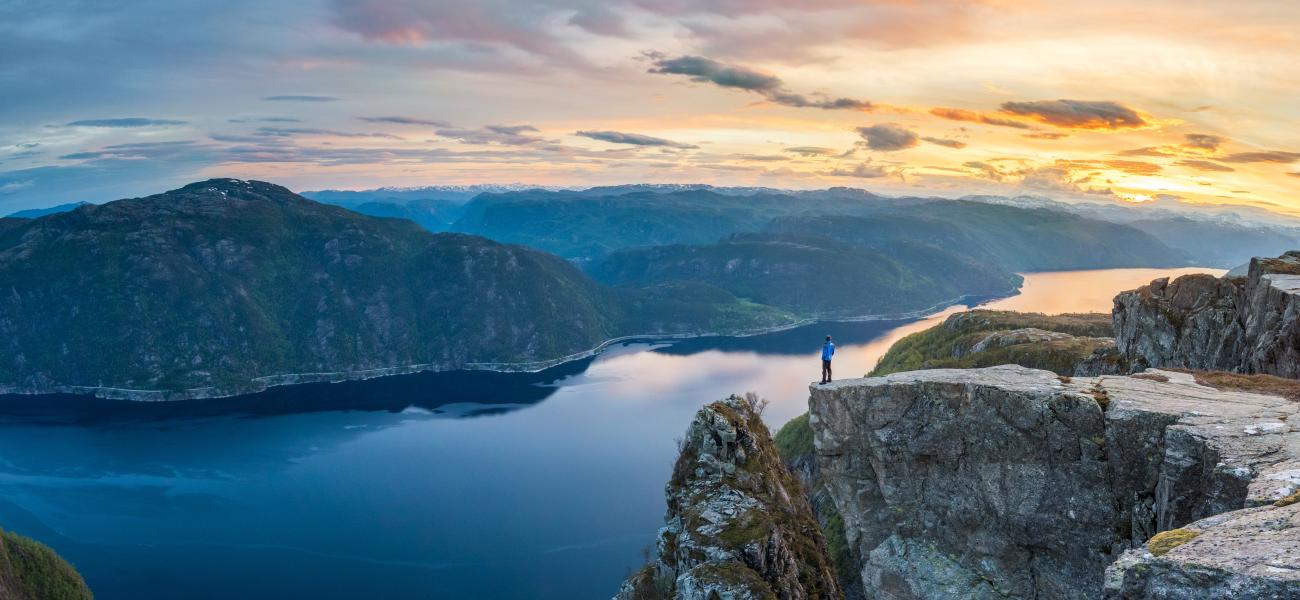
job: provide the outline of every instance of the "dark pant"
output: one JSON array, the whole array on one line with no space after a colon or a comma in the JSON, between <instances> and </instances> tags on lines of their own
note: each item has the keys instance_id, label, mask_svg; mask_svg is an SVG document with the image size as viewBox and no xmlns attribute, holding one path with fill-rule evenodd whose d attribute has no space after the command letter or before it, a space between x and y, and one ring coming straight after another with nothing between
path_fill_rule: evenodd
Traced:
<instances>
[{"instance_id":1,"label":"dark pant","mask_svg":"<svg viewBox=\"0 0 1300 600\"><path fill-rule=\"evenodd\" d=\"M832 373L831 360L822 360L822 381L827 382L831 381L832 377Z\"/></svg>"}]
</instances>

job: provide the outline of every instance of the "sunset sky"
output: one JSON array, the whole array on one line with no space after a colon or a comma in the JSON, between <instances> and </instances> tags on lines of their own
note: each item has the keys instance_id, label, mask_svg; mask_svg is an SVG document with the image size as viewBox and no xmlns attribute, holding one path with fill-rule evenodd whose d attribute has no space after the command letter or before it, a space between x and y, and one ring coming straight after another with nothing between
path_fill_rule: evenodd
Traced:
<instances>
[{"instance_id":1,"label":"sunset sky","mask_svg":"<svg viewBox=\"0 0 1300 600\"><path fill-rule=\"evenodd\" d=\"M1063 199L1241 204L1300 215L1300 4L1293 0L1221 2L937 2L817 0L292 0L0 1L0 213L76 200L100 201L155 192L209 176L263 179L302 189L512 182L574 186L639 182L687 182L803 188L850 186L891 194L1031 194Z\"/></svg>"}]
</instances>

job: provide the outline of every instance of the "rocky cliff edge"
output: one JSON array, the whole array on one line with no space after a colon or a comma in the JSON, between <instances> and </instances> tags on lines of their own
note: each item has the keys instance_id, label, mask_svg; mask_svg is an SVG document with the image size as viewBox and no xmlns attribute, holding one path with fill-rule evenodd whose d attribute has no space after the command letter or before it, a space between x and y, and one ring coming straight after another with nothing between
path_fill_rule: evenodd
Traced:
<instances>
[{"instance_id":1,"label":"rocky cliff edge","mask_svg":"<svg viewBox=\"0 0 1300 600\"><path fill-rule=\"evenodd\" d=\"M1200 591L1228 585L1262 592L1241 598L1300 597L1300 566L1296 562L1300 530L1292 525L1295 507L1274 507L1300 490L1300 427L1292 426L1300 405L1280 397L1225 391L1199 385L1191 374L1155 370L1131 377L1070 378L1014 365L982 369L917 371L811 387L810 409L817 465L843 521L848 541L861 557L861 576L867 596L886 600L945 598L1100 598L1176 598L1211 597ZM1199 533L1195 540L1159 556L1152 553L1153 535L1182 528ZM1171 580L1198 581L1180 592ZM1242 534L1267 529L1268 535Z\"/></svg>"}]
</instances>

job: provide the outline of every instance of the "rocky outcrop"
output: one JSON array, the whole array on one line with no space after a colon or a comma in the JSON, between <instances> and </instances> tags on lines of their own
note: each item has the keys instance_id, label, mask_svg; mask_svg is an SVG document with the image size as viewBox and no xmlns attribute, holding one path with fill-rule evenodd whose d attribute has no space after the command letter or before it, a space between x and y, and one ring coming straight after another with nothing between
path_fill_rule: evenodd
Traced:
<instances>
[{"instance_id":1,"label":"rocky outcrop","mask_svg":"<svg viewBox=\"0 0 1300 600\"><path fill-rule=\"evenodd\" d=\"M1014 365L982 369L917 371L811 387L810 415L819 472L843 520L847 539L861 557L860 573L867 596L887 600L943 598L1101 598L1105 568L1126 551L1141 546L1154 534L1228 512L1273 503L1300 488L1300 430L1291 431L1298 404L1284 398L1220 390L1199 385L1192 375L1158 370L1131 377L1070 378ZM1181 557L1189 564L1214 564L1212 553L1192 547L1166 555L1165 561ZM1262 555L1287 549L1270 538L1259 538L1249 551ZM1270 583L1300 598L1300 587L1285 575ZM1249 574L1269 578L1264 569Z\"/></svg>"},{"instance_id":2,"label":"rocky outcrop","mask_svg":"<svg viewBox=\"0 0 1300 600\"><path fill-rule=\"evenodd\" d=\"M949 368L973 368L1012 364L1048 370L1065 376L1076 375L1085 376L1120 373L1126 368L1115 349L1110 315L1099 313L1049 315L1001 311L973 310L952 315L941 324L906 337L893 345L870 374L875 376L920 369Z\"/></svg>"},{"instance_id":3,"label":"rocky outcrop","mask_svg":"<svg viewBox=\"0 0 1300 600\"><path fill-rule=\"evenodd\" d=\"M841 597L821 533L800 483L786 470L760 417L756 398L732 397L700 409L687 431L671 480L666 487L668 506L666 525L658 534L656 558L624 583L615 599L622 600L677 599L683 600L832 599Z\"/></svg>"},{"instance_id":4,"label":"rocky outcrop","mask_svg":"<svg viewBox=\"0 0 1300 600\"><path fill-rule=\"evenodd\" d=\"M1117 347L1122 355L1136 366L1175 367L1204 370L1222 370L1244 373L1264 373L1294 378L1300 375L1300 252L1290 252L1276 259L1253 259L1246 276L1217 278L1209 275L1188 275L1171 281L1167 278L1157 279L1150 284L1116 296L1113 314Z\"/></svg>"},{"instance_id":5,"label":"rocky outcrop","mask_svg":"<svg viewBox=\"0 0 1300 600\"><path fill-rule=\"evenodd\" d=\"M1072 339L1076 337L1066 333L1056 332L1030 327L1011 330L992 332L967 349L958 349L954 356L958 358L965 355L980 353L992 349L1003 348L1014 345L1049 342Z\"/></svg>"}]
</instances>

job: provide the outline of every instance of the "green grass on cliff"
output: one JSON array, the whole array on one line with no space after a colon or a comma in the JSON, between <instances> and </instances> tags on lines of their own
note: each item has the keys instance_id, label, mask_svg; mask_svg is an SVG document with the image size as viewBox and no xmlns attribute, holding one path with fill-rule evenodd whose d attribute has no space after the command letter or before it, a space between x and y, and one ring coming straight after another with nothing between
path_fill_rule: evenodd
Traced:
<instances>
[{"instance_id":1,"label":"green grass on cliff","mask_svg":"<svg viewBox=\"0 0 1300 600\"><path fill-rule=\"evenodd\" d=\"M82 578L73 567L48 547L31 539L9 532L0 531L0 598L7 600L79 600L92 598L92 593Z\"/></svg>"},{"instance_id":2,"label":"green grass on cliff","mask_svg":"<svg viewBox=\"0 0 1300 600\"><path fill-rule=\"evenodd\" d=\"M978 310L954 315L943 323L903 338L892 346L869 376L881 376L897 372L937 368L976 368L1006 364L1014 364L1053 371L1062 375L1072 375L1074 365L1105 345L1099 338L1112 336L1111 316L1103 313L1069 314L1051 316L1035 313ZM955 357L959 350L967 350L993 332L1032 328L1078 336L1074 339L1029 343L989 349L982 352Z\"/></svg>"},{"instance_id":3,"label":"green grass on cliff","mask_svg":"<svg viewBox=\"0 0 1300 600\"><path fill-rule=\"evenodd\" d=\"M810 454L814 451L813 436L809 421L809 413L806 412L783 425L774 438L774 442L781 456L787 463L796 457Z\"/></svg>"}]
</instances>

